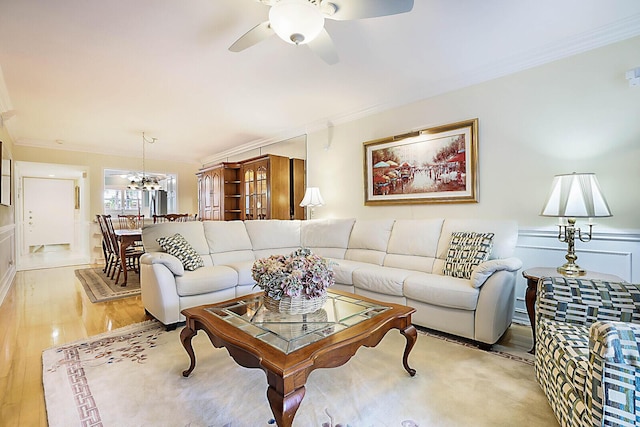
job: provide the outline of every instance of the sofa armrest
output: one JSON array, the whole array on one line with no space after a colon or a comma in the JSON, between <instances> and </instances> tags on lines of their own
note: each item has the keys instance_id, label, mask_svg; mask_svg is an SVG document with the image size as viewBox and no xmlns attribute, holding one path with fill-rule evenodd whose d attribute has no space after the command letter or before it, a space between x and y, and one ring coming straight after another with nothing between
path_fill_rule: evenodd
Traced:
<instances>
[{"instance_id":1,"label":"sofa armrest","mask_svg":"<svg viewBox=\"0 0 640 427\"><path fill-rule=\"evenodd\" d=\"M522 267L522 263L520 259L513 257L503 259L496 259L483 262L478 265L473 269L470 277L471 283L474 288L478 288L483 285L488 278L497 271L506 271L513 272L517 271Z\"/></svg>"},{"instance_id":2,"label":"sofa armrest","mask_svg":"<svg viewBox=\"0 0 640 427\"><path fill-rule=\"evenodd\" d=\"M630 365L640 369L640 324L624 322L604 322L600 321L594 323L590 328L589 344L591 360L601 359L606 362Z\"/></svg>"},{"instance_id":3,"label":"sofa armrest","mask_svg":"<svg viewBox=\"0 0 640 427\"><path fill-rule=\"evenodd\" d=\"M611 282L579 278L557 277L548 277L539 279L537 295L537 315L547 319L588 326L597 321L611 321L628 322L640 320L640 286L624 282Z\"/></svg>"},{"instance_id":4,"label":"sofa armrest","mask_svg":"<svg viewBox=\"0 0 640 427\"><path fill-rule=\"evenodd\" d=\"M515 299L515 292L516 272L503 270L496 272L489 277L486 282L479 290L478 302L476 308L474 340L491 345L496 343L511 323L513 315Z\"/></svg>"},{"instance_id":5,"label":"sofa armrest","mask_svg":"<svg viewBox=\"0 0 640 427\"><path fill-rule=\"evenodd\" d=\"M181 261L176 257L172 255L165 252L149 252L141 255L140 262L143 264L151 265L154 264L161 264L165 266L176 276L182 276L184 273L184 267Z\"/></svg>"},{"instance_id":6,"label":"sofa armrest","mask_svg":"<svg viewBox=\"0 0 640 427\"><path fill-rule=\"evenodd\" d=\"M585 403L589 412L590 425L594 426L615 425L636 425L640 411L637 404L640 397L640 362L639 348L640 344L640 325L626 322L594 322L590 328L589 346L590 350L588 375L586 383Z\"/></svg>"}]
</instances>

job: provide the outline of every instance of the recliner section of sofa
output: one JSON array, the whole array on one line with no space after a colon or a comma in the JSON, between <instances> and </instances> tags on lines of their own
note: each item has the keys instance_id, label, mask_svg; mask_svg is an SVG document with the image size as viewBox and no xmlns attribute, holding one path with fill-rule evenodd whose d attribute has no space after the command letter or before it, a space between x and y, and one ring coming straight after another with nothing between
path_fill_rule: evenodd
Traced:
<instances>
[{"instance_id":1,"label":"recliner section of sofa","mask_svg":"<svg viewBox=\"0 0 640 427\"><path fill-rule=\"evenodd\" d=\"M512 221L496 221L453 219L396 220L390 219L361 220L349 219L329 219L324 220L296 221L272 220L223 222L217 221L154 224L143 229L143 242L146 252L141 259L141 278L142 298L145 309L164 324L171 325L184 320L180 311L191 306L217 302L258 291L251 276L251 266L256 259L275 254L287 254L300 247L306 247L331 261L336 277L336 288L383 301L409 305L417 309L412 319L414 324L461 336L490 345L496 342L512 322L516 274L522 263L512 256L517 242L517 224ZM476 267L469 280L442 275L452 233L457 231L491 232L495 234L490 259ZM193 271L185 271L178 259L162 251L155 239L180 233L203 258L205 266Z\"/></svg>"}]
</instances>

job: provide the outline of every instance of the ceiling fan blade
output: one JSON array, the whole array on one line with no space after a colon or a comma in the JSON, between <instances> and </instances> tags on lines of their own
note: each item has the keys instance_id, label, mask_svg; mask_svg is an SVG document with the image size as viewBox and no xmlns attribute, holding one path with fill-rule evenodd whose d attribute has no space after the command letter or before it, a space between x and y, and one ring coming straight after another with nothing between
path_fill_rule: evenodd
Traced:
<instances>
[{"instance_id":1,"label":"ceiling fan blade","mask_svg":"<svg viewBox=\"0 0 640 427\"><path fill-rule=\"evenodd\" d=\"M326 29L323 29L317 37L307 44L311 50L329 65L333 65L340 61L333 42L331 38Z\"/></svg>"},{"instance_id":2,"label":"ceiling fan blade","mask_svg":"<svg viewBox=\"0 0 640 427\"><path fill-rule=\"evenodd\" d=\"M330 19L339 20L348 20L370 18L405 13L411 11L414 4L414 0L337 0L333 1L329 0L323 1L323 9L330 12L324 16ZM330 13L332 9L336 9L333 14Z\"/></svg>"},{"instance_id":3,"label":"ceiling fan blade","mask_svg":"<svg viewBox=\"0 0 640 427\"><path fill-rule=\"evenodd\" d=\"M250 30L233 43L229 48L229 51L235 52L239 52L248 48L262 41L275 34L273 30L270 25L269 21L266 21L260 24L259 24Z\"/></svg>"}]
</instances>

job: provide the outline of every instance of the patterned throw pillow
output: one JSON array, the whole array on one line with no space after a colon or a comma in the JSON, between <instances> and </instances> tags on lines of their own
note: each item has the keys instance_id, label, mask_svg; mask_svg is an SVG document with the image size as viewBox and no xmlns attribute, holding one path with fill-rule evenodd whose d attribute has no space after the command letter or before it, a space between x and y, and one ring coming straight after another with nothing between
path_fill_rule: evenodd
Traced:
<instances>
[{"instance_id":1,"label":"patterned throw pillow","mask_svg":"<svg viewBox=\"0 0 640 427\"><path fill-rule=\"evenodd\" d=\"M445 275L460 278L469 279L473 268L489 258L493 243L494 233L458 232L452 233L443 273Z\"/></svg>"},{"instance_id":2,"label":"patterned throw pillow","mask_svg":"<svg viewBox=\"0 0 640 427\"><path fill-rule=\"evenodd\" d=\"M164 250L166 252L178 258L182 263L185 270L191 271L204 266L204 262L200 255L197 253L184 237L179 234L174 234L176 235L156 239L159 244Z\"/></svg>"}]
</instances>

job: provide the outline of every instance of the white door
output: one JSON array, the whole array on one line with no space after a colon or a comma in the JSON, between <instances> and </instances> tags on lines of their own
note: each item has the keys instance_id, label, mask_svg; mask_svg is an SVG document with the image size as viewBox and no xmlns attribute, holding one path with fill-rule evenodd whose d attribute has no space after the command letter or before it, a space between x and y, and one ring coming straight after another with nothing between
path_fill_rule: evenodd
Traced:
<instances>
[{"instance_id":1,"label":"white door","mask_svg":"<svg viewBox=\"0 0 640 427\"><path fill-rule=\"evenodd\" d=\"M74 240L74 209L75 205L74 180L63 179L29 178L25 177L23 181L24 207L23 211L24 241L26 247L57 244L72 244Z\"/></svg>"}]
</instances>

